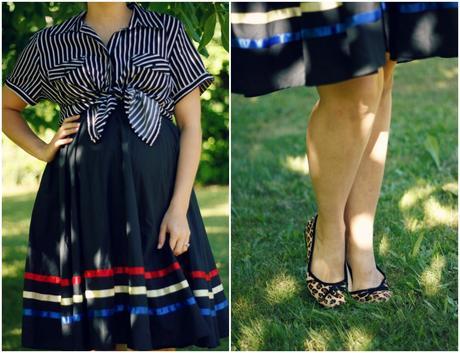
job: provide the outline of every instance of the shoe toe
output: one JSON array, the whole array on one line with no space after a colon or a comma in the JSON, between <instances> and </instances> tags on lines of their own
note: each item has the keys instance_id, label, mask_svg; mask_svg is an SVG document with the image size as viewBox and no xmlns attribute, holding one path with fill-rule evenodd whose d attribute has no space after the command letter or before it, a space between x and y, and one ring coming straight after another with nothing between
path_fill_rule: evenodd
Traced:
<instances>
[{"instance_id":1,"label":"shoe toe","mask_svg":"<svg viewBox=\"0 0 460 353\"><path fill-rule=\"evenodd\" d=\"M334 289L331 290L329 287L329 289L322 291L317 299L320 304L325 307L332 308L332 307L336 307L345 303L346 302L344 293L340 290Z\"/></svg>"},{"instance_id":2,"label":"shoe toe","mask_svg":"<svg viewBox=\"0 0 460 353\"><path fill-rule=\"evenodd\" d=\"M337 295L328 294L319 301L319 303L323 306L328 308L332 308L345 304L345 297L342 295Z\"/></svg>"},{"instance_id":3,"label":"shoe toe","mask_svg":"<svg viewBox=\"0 0 460 353\"><path fill-rule=\"evenodd\" d=\"M366 303L370 303L383 302L387 301L391 298L392 294L393 293L389 290L384 290L380 291L376 291L371 293L366 293L356 294L352 295L353 299L357 300L359 302Z\"/></svg>"},{"instance_id":4,"label":"shoe toe","mask_svg":"<svg viewBox=\"0 0 460 353\"><path fill-rule=\"evenodd\" d=\"M392 295L391 291L387 290L383 291L374 293L374 301L379 302L384 302L389 300L390 299Z\"/></svg>"}]
</instances>

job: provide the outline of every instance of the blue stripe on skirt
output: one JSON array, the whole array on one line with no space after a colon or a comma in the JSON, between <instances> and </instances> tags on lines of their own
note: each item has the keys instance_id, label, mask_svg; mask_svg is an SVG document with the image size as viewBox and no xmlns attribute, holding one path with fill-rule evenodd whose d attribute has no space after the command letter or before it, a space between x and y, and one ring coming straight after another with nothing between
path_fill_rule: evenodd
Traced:
<instances>
[{"instance_id":1,"label":"blue stripe on skirt","mask_svg":"<svg viewBox=\"0 0 460 353\"><path fill-rule=\"evenodd\" d=\"M311 28L305 28L295 32L288 32L261 39L237 38L232 39L232 46L244 49L258 49L267 48L277 44L283 44L309 38L315 38L324 37L344 32L348 29L357 26L378 21L382 16L382 10L380 7L372 11L365 12L351 16L342 23L337 23L332 25L322 26Z\"/></svg>"},{"instance_id":2,"label":"blue stripe on skirt","mask_svg":"<svg viewBox=\"0 0 460 353\"><path fill-rule=\"evenodd\" d=\"M431 10L446 9L458 8L458 2L441 2L437 3L433 2L421 2L419 3L404 4L392 3L392 4L396 5L401 13L415 13L427 11Z\"/></svg>"},{"instance_id":3,"label":"blue stripe on skirt","mask_svg":"<svg viewBox=\"0 0 460 353\"><path fill-rule=\"evenodd\" d=\"M194 297L191 297L184 301L158 308L151 308L144 306L133 306L117 305L113 308L107 309L92 310L88 312L88 317L108 317L120 312L127 311L134 315L152 315L159 316L169 314L187 306L195 305L196 301ZM81 321L83 314L75 314L66 316L62 316L60 312L38 310L27 308L23 310L23 316L31 316L44 318L59 319L65 324ZM228 306L228 301L224 300L213 307L215 309L201 308L200 311L203 316L215 316L217 311L224 309Z\"/></svg>"}]
</instances>

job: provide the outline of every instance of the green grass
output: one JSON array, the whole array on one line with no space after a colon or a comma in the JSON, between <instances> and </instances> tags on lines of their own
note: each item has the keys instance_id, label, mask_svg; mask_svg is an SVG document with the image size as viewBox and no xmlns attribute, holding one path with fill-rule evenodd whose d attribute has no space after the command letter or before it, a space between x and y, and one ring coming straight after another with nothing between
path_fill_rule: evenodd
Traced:
<instances>
[{"instance_id":1,"label":"green grass","mask_svg":"<svg viewBox=\"0 0 460 353\"><path fill-rule=\"evenodd\" d=\"M318 96L313 88L299 87L256 98L232 97L232 350L457 350L457 183L457 59L428 59L397 65L393 98L393 115L388 162L375 227L375 245L378 262L386 272L394 293L393 300L383 304L359 304L351 300L344 306L334 310L322 309L307 293L304 278L306 269L303 230L306 220L315 213L315 203L310 180L303 165L305 154L305 131L310 110ZM439 146L439 169L424 146L428 135L435 138Z\"/></svg>"},{"instance_id":2,"label":"green grass","mask_svg":"<svg viewBox=\"0 0 460 353\"><path fill-rule=\"evenodd\" d=\"M27 239L28 229L35 193L31 192L22 193L16 192L3 197L3 267L2 324L3 350L22 350L20 342L22 302L22 283L27 246ZM228 187L211 186L197 189L197 195L207 231L224 287L228 295L229 282L228 253ZM229 344L227 339L223 339L220 346L214 350L228 351Z\"/></svg>"}]
</instances>

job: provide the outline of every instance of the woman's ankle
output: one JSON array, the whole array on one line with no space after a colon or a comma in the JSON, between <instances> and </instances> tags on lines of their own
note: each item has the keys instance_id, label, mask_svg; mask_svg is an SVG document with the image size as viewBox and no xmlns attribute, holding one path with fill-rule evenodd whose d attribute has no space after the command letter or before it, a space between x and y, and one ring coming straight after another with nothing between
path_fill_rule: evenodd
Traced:
<instances>
[{"instance_id":1,"label":"woman's ankle","mask_svg":"<svg viewBox=\"0 0 460 353\"><path fill-rule=\"evenodd\" d=\"M319 232L318 238L325 242L330 241L338 242L343 242L343 246L345 246L345 229L346 231L345 224L342 217L335 217L327 216L319 213L316 227L318 234Z\"/></svg>"},{"instance_id":2,"label":"woman's ankle","mask_svg":"<svg viewBox=\"0 0 460 353\"><path fill-rule=\"evenodd\" d=\"M347 255L347 262L351 270L352 280L352 284L353 290L357 290L370 288L379 285L383 279L383 275L377 268L375 260L373 256L361 256L354 254L352 256L348 250Z\"/></svg>"},{"instance_id":3,"label":"woman's ankle","mask_svg":"<svg viewBox=\"0 0 460 353\"><path fill-rule=\"evenodd\" d=\"M345 248L344 225L339 223L335 225L331 224L323 224L319 216L316 228L315 241L314 243L312 265L311 270L317 277L325 282L337 282L343 280L344 276Z\"/></svg>"}]
</instances>

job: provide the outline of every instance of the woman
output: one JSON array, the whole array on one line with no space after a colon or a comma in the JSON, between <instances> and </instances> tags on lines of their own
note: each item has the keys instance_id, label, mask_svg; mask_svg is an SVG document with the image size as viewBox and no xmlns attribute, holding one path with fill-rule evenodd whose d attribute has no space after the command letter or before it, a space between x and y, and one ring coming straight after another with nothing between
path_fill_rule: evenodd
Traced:
<instances>
[{"instance_id":1,"label":"woman","mask_svg":"<svg viewBox=\"0 0 460 353\"><path fill-rule=\"evenodd\" d=\"M85 11L62 22L36 32L21 53L3 88L3 130L8 137L33 156L47 163L32 212L23 296L22 343L24 347L49 350L99 350L122 349L147 350L190 346L216 347L220 338L228 336L228 306L209 245L193 188L201 149L200 95L214 79L207 71L180 21L174 17L146 10L136 3L103 3L89 2ZM46 143L33 133L20 115L27 104L32 105L46 98L60 105L59 129L50 142ZM171 120L174 113L178 128Z\"/></svg>"},{"instance_id":2,"label":"woman","mask_svg":"<svg viewBox=\"0 0 460 353\"><path fill-rule=\"evenodd\" d=\"M386 301L392 296L385 274L376 264L373 248L373 226L385 165L391 114L391 97L395 63L436 56L447 57L457 56L457 3L342 3L325 1L300 3L232 3L232 91L247 96L258 96L281 89L298 86L315 86L320 97L312 110L306 136L308 164L319 214L308 221L305 233L307 252L307 287L313 297L324 307L334 307L345 303L345 291L349 290L352 298L362 302Z\"/></svg>"}]
</instances>

